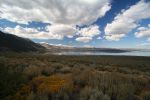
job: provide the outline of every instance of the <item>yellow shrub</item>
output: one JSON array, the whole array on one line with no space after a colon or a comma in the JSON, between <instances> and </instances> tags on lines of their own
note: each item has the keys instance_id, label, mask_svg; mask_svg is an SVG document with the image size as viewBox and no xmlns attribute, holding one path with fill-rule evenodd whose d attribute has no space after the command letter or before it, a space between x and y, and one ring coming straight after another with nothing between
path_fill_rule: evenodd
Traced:
<instances>
[{"instance_id":1,"label":"yellow shrub","mask_svg":"<svg viewBox=\"0 0 150 100\"><path fill-rule=\"evenodd\" d=\"M44 92L49 93L54 93L58 92L62 89L68 90L72 90L73 86L73 84L70 78L66 76L52 75L54 76L46 77L42 77L44 78L40 77L35 79L36 81L36 83L38 83L37 87L37 91L40 93L46 93Z\"/></svg>"}]
</instances>

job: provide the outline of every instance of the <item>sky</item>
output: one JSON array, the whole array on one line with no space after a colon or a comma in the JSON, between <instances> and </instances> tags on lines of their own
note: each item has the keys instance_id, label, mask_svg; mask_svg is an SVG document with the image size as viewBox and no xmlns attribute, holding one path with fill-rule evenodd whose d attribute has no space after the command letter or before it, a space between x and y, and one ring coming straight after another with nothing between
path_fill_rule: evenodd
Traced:
<instances>
[{"instance_id":1,"label":"sky","mask_svg":"<svg viewBox=\"0 0 150 100\"><path fill-rule=\"evenodd\" d=\"M32 40L37 43L44 42L51 44L64 45L80 47L94 47L117 48L143 48L150 49L150 0L0 0L0 30L4 32L16 35L21 37L28 38Z\"/></svg>"}]
</instances>

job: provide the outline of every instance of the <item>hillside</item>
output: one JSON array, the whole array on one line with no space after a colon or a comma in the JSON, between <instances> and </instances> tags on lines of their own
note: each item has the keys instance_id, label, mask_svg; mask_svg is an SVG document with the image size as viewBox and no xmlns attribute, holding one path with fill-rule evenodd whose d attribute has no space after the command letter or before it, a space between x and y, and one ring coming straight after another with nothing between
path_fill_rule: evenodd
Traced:
<instances>
[{"instance_id":1,"label":"hillside","mask_svg":"<svg viewBox=\"0 0 150 100\"><path fill-rule=\"evenodd\" d=\"M10 34L5 33L0 31L0 51L9 51L22 52L37 51L43 49L45 48L40 45L31 41L31 40L23 38Z\"/></svg>"}]
</instances>

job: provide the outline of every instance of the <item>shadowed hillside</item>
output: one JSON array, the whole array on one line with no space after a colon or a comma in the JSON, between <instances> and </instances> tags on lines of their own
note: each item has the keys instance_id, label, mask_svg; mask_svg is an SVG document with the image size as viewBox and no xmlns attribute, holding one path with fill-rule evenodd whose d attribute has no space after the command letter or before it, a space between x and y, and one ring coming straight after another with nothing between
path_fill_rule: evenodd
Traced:
<instances>
[{"instance_id":1,"label":"shadowed hillside","mask_svg":"<svg viewBox=\"0 0 150 100\"><path fill-rule=\"evenodd\" d=\"M28 39L22 38L11 34L7 34L0 31L0 51L10 51L23 52L36 51L44 49L45 48L40 45L35 43Z\"/></svg>"}]
</instances>

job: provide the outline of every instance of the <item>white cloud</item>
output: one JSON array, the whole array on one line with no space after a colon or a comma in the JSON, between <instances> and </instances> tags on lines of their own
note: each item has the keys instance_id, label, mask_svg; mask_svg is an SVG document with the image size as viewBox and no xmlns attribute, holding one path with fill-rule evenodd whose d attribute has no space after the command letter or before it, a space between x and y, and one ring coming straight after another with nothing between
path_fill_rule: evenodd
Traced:
<instances>
[{"instance_id":1,"label":"white cloud","mask_svg":"<svg viewBox=\"0 0 150 100\"><path fill-rule=\"evenodd\" d=\"M118 41L123 37L125 37L125 34L116 34L112 35L106 35L105 38L110 41Z\"/></svg>"},{"instance_id":2,"label":"white cloud","mask_svg":"<svg viewBox=\"0 0 150 100\"><path fill-rule=\"evenodd\" d=\"M149 25L146 27L139 27L137 32L135 32L135 36L138 38L147 37L149 41L150 37L150 26Z\"/></svg>"},{"instance_id":3,"label":"white cloud","mask_svg":"<svg viewBox=\"0 0 150 100\"><path fill-rule=\"evenodd\" d=\"M62 47L75 47L73 46L61 44L52 44L45 42L40 42L40 45L41 43L44 47L45 44L45 46L49 45Z\"/></svg>"},{"instance_id":4,"label":"white cloud","mask_svg":"<svg viewBox=\"0 0 150 100\"><path fill-rule=\"evenodd\" d=\"M1 18L4 18L13 21L21 23L26 23L30 21L37 21L48 22L52 24L55 23L77 25L85 25L90 24L94 22L99 18L100 18L105 15L106 12L111 8L110 4L110 0L31 0L12 0L0 0L0 14Z\"/></svg>"},{"instance_id":5,"label":"white cloud","mask_svg":"<svg viewBox=\"0 0 150 100\"><path fill-rule=\"evenodd\" d=\"M75 46L70 45L58 44L49 44L52 45L63 47L73 48Z\"/></svg>"},{"instance_id":6,"label":"white cloud","mask_svg":"<svg viewBox=\"0 0 150 100\"><path fill-rule=\"evenodd\" d=\"M90 42L92 39L93 38L96 36L100 35L101 31L99 30L99 26L95 25L91 25L91 26L79 29L77 34L78 34L79 37L75 40L78 41L83 42L87 43L85 42Z\"/></svg>"},{"instance_id":7,"label":"white cloud","mask_svg":"<svg viewBox=\"0 0 150 100\"><path fill-rule=\"evenodd\" d=\"M84 28L80 30L75 27L67 25L61 24L57 24L53 25L48 25L45 30L47 31L39 31L39 28L35 29L37 28L28 28L22 27L18 25L17 26L13 28L9 27L3 28L3 29L1 28L2 31L16 35L21 37L33 39L63 39L65 37L72 38L76 35L81 36L75 40L78 40L76 41L84 42L88 42L92 40L92 38L100 34L100 31L98 26L94 25Z\"/></svg>"},{"instance_id":8,"label":"white cloud","mask_svg":"<svg viewBox=\"0 0 150 100\"><path fill-rule=\"evenodd\" d=\"M124 37L124 36L138 26L138 22L143 19L150 18L150 14L149 12L150 6L150 2L146 2L143 0L142 0L136 4L132 6L129 9L125 10L121 10L123 11L114 18L114 22L113 20L112 23L107 24L106 29L105 27L105 31L106 39L115 40L120 40L120 38Z\"/></svg>"},{"instance_id":9,"label":"white cloud","mask_svg":"<svg viewBox=\"0 0 150 100\"><path fill-rule=\"evenodd\" d=\"M0 31L3 30L2 26L1 28L0 26Z\"/></svg>"},{"instance_id":10,"label":"white cloud","mask_svg":"<svg viewBox=\"0 0 150 100\"><path fill-rule=\"evenodd\" d=\"M144 37L150 37L150 27L145 27L141 30L138 30L135 34L135 36L139 38ZM138 28L139 29L142 27Z\"/></svg>"},{"instance_id":11,"label":"white cloud","mask_svg":"<svg viewBox=\"0 0 150 100\"><path fill-rule=\"evenodd\" d=\"M112 0L12 0L0 0L0 19L3 18L15 22L26 24L31 21L37 21L50 23L51 25L46 27L47 32L40 32L36 29L32 29L30 28L26 29L22 27L15 27L14 29L9 27L5 29L3 29L7 32L12 33L16 35L29 38L44 39L62 39L65 37L71 38L79 33L81 37L92 38L97 35L100 34L99 27L95 25L91 26L90 25L96 21L99 18L103 17L106 13L106 12L110 10L111 7L110 2ZM86 25L90 26L90 27L78 29L76 28L77 24L79 26ZM92 39L87 39L90 40Z\"/></svg>"},{"instance_id":12,"label":"white cloud","mask_svg":"<svg viewBox=\"0 0 150 100\"><path fill-rule=\"evenodd\" d=\"M62 35L50 33L51 32L38 31L37 29L33 28L25 28L20 26L16 26L15 28L8 27L3 29L2 31L12 34L22 37L26 38L35 39L61 39L64 37Z\"/></svg>"},{"instance_id":13,"label":"white cloud","mask_svg":"<svg viewBox=\"0 0 150 100\"><path fill-rule=\"evenodd\" d=\"M93 37L99 35L101 33L99 29L99 26L95 25L91 25L91 26L83 28L80 30L79 31L79 35L85 37Z\"/></svg>"},{"instance_id":14,"label":"white cloud","mask_svg":"<svg viewBox=\"0 0 150 100\"><path fill-rule=\"evenodd\" d=\"M99 37L96 38L99 40L103 39L103 38L99 36Z\"/></svg>"},{"instance_id":15,"label":"white cloud","mask_svg":"<svg viewBox=\"0 0 150 100\"><path fill-rule=\"evenodd\" d=\"M139 27L138 30L141 31L145 30L147 28L143 27Z\"/></svg>"},{"instance_id":16,"label":"white cloud","mask_svg":"<svg viewBox=\"0 0 150 100\"><path fill-rule=\"evenodd\" d=\"M87 43L88 42L92 40L92 38L90 37L79 37L75 39L77 40L75 41Z\"/></svg>"},{"instance_id":17,"label":"white cloud","mask_svg":"<svg viewBox=\"0 0 150 100\"><path fill-rule=\"evenodd\" d=\"M94 48L94 46L90 45L85 45L82 47L87 48Z\"/></svg>"},{"instance_id":18,"label":"white cloud","mask_svg":"<svg viewBox=\"0 0 150 100\"><path fill-rule=\"evenodd\" d=\"M61 24L57 24L55 25L47 26L47 31L48 31L53 34L56 35L61 35L62 37L66 37L65 36L69 38L71 38L75 35L77 31L76 27L74 27L67 25Z\"/></svg>"}]
</instances>

